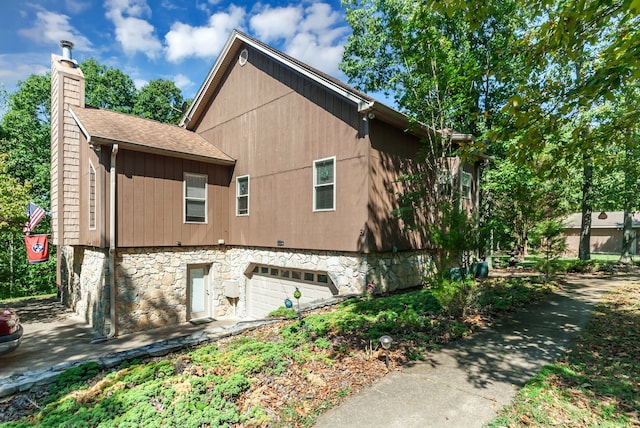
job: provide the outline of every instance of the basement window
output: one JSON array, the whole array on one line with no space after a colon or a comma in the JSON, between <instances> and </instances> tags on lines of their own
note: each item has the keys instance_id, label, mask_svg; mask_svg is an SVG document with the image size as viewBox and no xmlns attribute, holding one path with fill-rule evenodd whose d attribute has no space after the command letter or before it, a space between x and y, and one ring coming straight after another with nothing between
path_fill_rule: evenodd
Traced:
<instances>
[{"instance_id":1,"label":"basement window","mask_svg":"<svg viewBox=\"0 0 640 428\"><path fill-rule=\"evenodd\" d=\"M328 287L333 295L337 295L338 291L332 280L326 271L317 271L297 269L293 269L271 265L255 264L251 264L244 273L249 277L256 275L266 278L271 278L286 282L282 282L298 286L303 287L309 285Z\"/></svg>"}]
</instances>

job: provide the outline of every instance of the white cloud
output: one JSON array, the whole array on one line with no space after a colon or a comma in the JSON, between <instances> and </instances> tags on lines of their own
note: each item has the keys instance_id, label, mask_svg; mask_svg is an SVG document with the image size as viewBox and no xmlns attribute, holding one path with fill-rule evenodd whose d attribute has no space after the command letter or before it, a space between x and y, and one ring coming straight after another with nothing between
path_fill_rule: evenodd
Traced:
<instances>
[{"instance_id":1,"label":"white cloud","mask_svg":"<svg viewBox=\"0 0 640 428\"><path fill-rule=\"evenodd\" d=\"M74 42L74 48L79 50L86 51L91 50L92 46L91 42L84 36L70 25L70 16L41 9L36 12L36 19L33 27L19 30L19 34L41 44L56 44L61 40L69 40Z\"/></svg>"},{"instance_id":2,"label":"white cloud","mask_svg":"<svg viewBox=\"0 0 640 428\"><path fill-rule=\"evenodd\" d=\"M175 75L173 79L173 81L177 87L181 89L184 93L185 92L185 88L188 88L194 85L194 82L187 76L183 74L179 73L180 74Z\"/></svg>"},{"instance_id":3,"label":"white cloud","mask_svg":"<svg viewBox=\"0 0 640 428\"><path fill-rule=\"evenodd\" d=\"M349 29L344 23L341 13L326 3L313 3L305 7L295 6L272 8L268 6L262 9L250 19L250 27L258 39L266 43L281 42L280 50L324 72L334 76L343 76L338 67L342 57L344 46Z\"/></svg>"},{"instance_id":4,"label":"white cloud","mask_svg":"<svg viewBox=\"0 0 640 428\"><path fill-rule=\"evenodd\" d=\"M241 27L245 14L245 9L231 5L227 12L220 12L213 15L209 18L207 25L203 26L193 26L179 22L173 24L170 31L165 36L166 47L165 49L168 61L177 62L189 57L211 58L220 52L229 35L234 28Z\"/></svg>"},{"instance_id":5,"label":"white cloud","mask_svg":"<svg viewBox=\"0 0 640 428\"><path fill-rule=\"evenodd\" d=\"M105 16L115 24L115 30L116 38L121 45L125 53L132 55L138 52L143 52L148 58L156 58L158 54L162 49L162 44L155 34L155 28L146 20L142 18L151 16L151 10L145 0L106 0L105 5L106 11Z\"/></svg>"},{"instance_id":6,"label":"white cloud","mask_svg":"<svg viewBox=\"0 0 640 428\"><path fill-rule=\"evenodd\" d=\"M13 54L0 54L0 80L1 84L0 88L12 93L16 91L18 81L23 81L33 74L43 75L50 71L50 66L48 62L43 60L41 52L21 52ZM0 118L4 112L0 110Z\"/></svg>"},{"instance_id":7,"label":"white cloud","mask_svg":"<svg viewBox=\"0 0 640 428\"><path fill-rule=\"evenodd\" d=\"M290 38L298 31L298 27L303 15L303 11L301 7L292 7L294 6L273 8L268 6L259 13L251 17L250 22L250 26L254 31L257 38L266 43L269 43L284 38Z\"/></svg>"},{"instance_id":8,"label":"white cloud","mask_svg":"<svg viewBox=\"0 0 640 428\"><path fill-rule=\"evenodd\" d=\"M105 0L105 7L107 11L106 15L111 19L111 13L114 16L121 16L125 14L135 17L151 17L151 10L146 1L147 0Z\"/></svg>"},{"instance_id":9,"label":"white cloud","mask_svg":"<svg viewBox=\"0 0 640 428\"><path fill-rule=\"evenodd\" d=\"M77 14L91 7L91 3L86 1L76 0L65 0L65 6L68 11L73 14Z\"/></svg>"},{"instance_id":10,"label":"white cloud","mask_svg":"<svg viewBox=\"0 0 640 428\"><path fill-rule=\"evenodd\" d=\"M142 89L141 88L149 83L148 80L135 78L137 79L133 79L134 85L138 91L139 90Z\"/></svg>"},{"instance_id":11,"label":"white cloud","mask_svg":"<svg viewBox=\"0 0 640 428\"><path fill-rule=\"evenodd\" d=\"M315 3L305 9L305 17L300 27L301 31L305 32L307 31L319 34L329 29L337 23L338 23L341 17L339 13L331 8L331 6L325 3Z\"/></svg>"},{"instance_id":12,"label":"white cloud","mask_svg":"<svg viewBox=\"0 0 640 428\"><path fill-rule=\"evenodd\" d=\"M299 60L328 74L334 76L339 76L341 73L338 66L341 61L344 48L343 44L325 44L320 41L319 37L310 33L299 33L287 44L286 53Z\"/></svg>"}]
</instances>

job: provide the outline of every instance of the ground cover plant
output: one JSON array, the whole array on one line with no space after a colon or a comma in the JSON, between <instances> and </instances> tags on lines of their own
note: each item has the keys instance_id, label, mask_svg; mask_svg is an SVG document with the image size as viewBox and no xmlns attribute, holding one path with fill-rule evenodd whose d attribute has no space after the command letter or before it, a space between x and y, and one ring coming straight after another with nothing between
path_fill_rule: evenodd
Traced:
<instances>
[{"instance_id":1,"label":"ground cover plant","mask_svg":"<svg viewBox=\"0 0 640 428\"><path fill-rule=\"evenodd\" d=\"M558 362L545 366L518 394L512 405L502 409L497 419L491 423L491 427L551 426L570 427L640 427L640 342L640 283L621 287L605 296L595 311L589 324L580 335L575 344Z\"/></svg>"},{"instance_id":2,"label":"ground cover plant","mask_svg":"<svg viewBox=\"0 0 640 428\"><path fill-rule=\"evenodd\" d=\"M237 336L160 358L129 362L111 370L103 370L93 362L65 371L49 388L33 390L0 405L0 417L11 427L41 426L144 427L176 426L185 427L230 426L309 426L323 412L387 373L384 355L377 342L381 335L391 335L394 339L390 354L390 370L398 370L407 360L424 358L428 352L452 340L472 333L477 326L485 324L502 311L512 310L528 301L538 299L551 290L551 285L541 281L505 278L478 282L478 297L462 317L455 317L445 310L432 289L420 289L392 295L351 299L335 306L304 314L302 319L284 319Z\"/></svg>"}]
</instances>

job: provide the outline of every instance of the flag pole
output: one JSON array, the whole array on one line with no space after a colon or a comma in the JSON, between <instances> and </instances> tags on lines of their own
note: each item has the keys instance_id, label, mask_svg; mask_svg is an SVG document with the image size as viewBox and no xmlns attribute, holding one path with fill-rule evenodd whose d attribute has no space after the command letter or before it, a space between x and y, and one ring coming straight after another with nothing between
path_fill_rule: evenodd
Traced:
<instances>
[{"instance_id":1,"label":"flag pole","mask_svg":"<svg viewBox=\"0 0 640 428\"><path fill-rule=\"evenodd\" d=\"M13 235L13 233L10 233L9 247L10 253L10 290L9 297L12 298L12 293L14 286L14 259L13 261L14 256Z\"/></svg>"}]
</instances>

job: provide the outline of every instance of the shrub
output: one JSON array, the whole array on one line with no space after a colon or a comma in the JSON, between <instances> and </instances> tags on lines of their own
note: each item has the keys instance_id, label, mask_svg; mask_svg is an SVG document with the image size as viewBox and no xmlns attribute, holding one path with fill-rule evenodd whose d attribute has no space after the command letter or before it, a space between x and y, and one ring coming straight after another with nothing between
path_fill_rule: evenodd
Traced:
<instances>
[{"instance_id":1,"label":"shrub","mask_svg":"<svg viewBox=\"0 0 640 428\"><path fill-rule=\"evenodd\" d=\"M279 318L292 319L296 318L297 315L295 310L292 308L286 308L282 306L277 309L269 313L268 316L269 317Z\"/></svg>"},{"instance_id":2,"label":"shrub","mask_svg":"<svg viewBox=\"0 0 640 428\"><path fill-rule=\"evenodd\" d=\"M434 287L432 291L433 295L441 306L443 313L457 318L461 318L467 314L469 308L476 306L478 299L478 288L474 280L470 278L458 281L443 279L438 286Z\"/></svg>"}]
</instances>

